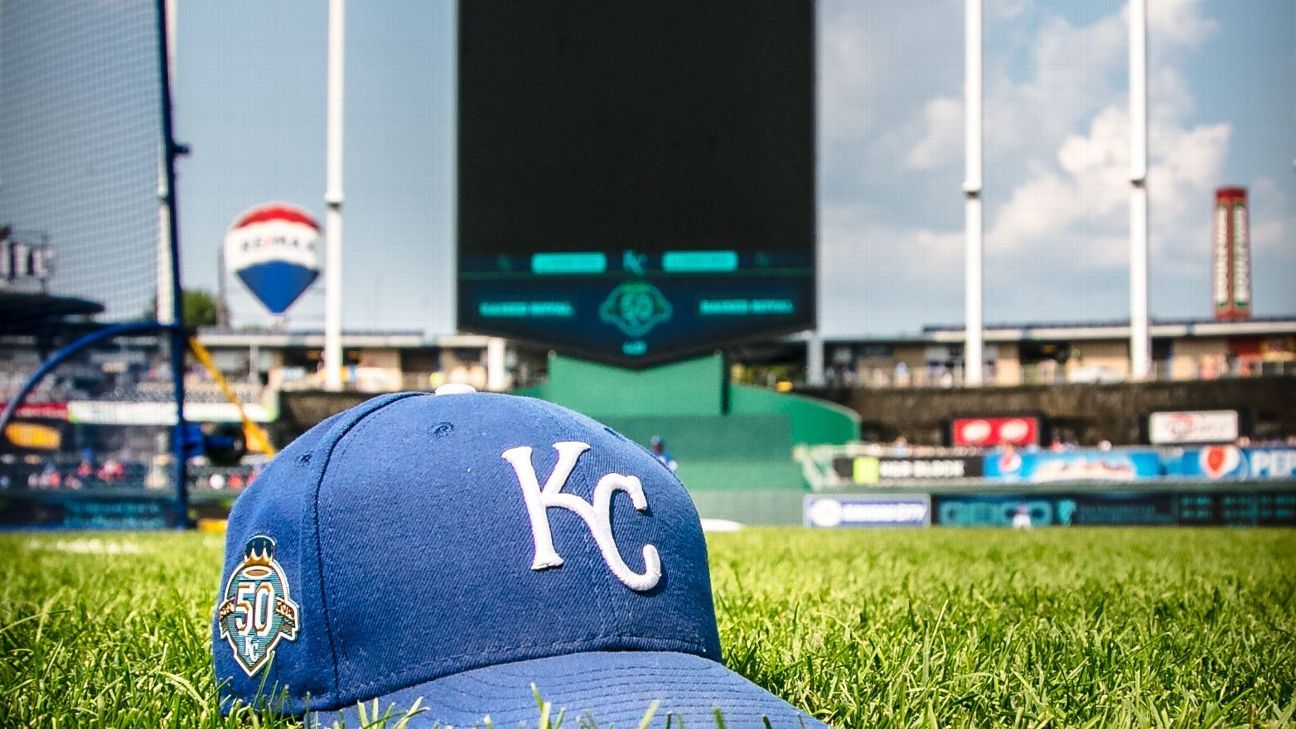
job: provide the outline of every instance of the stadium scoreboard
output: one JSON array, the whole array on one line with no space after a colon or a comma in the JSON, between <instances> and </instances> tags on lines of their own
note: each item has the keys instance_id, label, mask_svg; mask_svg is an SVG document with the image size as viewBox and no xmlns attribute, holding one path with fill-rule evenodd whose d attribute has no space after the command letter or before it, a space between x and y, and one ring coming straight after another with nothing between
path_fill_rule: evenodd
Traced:
<instances>
[{"instance_id":1,"label":"stadium scoreboard","mask_svg":"<svg viewBox=\"0 0 1296 729\"><path fill-rule=\"evenodd\" d=\"M667 362L735 342L803 330L815 325L814 15L811 0L781 0L737 5L712 1L476 0L459 5L458 188L458 323L461 330L503 336L618 365L639 367Z\"/></svg>"}]
</instances>

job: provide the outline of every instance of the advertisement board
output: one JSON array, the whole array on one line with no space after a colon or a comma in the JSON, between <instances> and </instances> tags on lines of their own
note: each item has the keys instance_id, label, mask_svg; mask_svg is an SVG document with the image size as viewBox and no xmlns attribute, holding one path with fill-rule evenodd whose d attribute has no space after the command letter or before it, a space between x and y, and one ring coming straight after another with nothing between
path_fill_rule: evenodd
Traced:
<instances>
[{"instance_id":1,"label":"advertisement board","mask_svg":"<svg viewBox=\"0 0 1296 729\"><path fill-rule=\"evenodd\" d=\"M1096 493L1092 494L971 495L934 496L934 524L953 526L1012 526L1014 517L1022 510L1029 514L1031 526L1165 525L1177 523L1173 497L1169 494L1127 494Z\"/></svg>"},{"instance_id":2,"label":"advertisement board","mask_svg":"<svg viewBox=\"0 0 1296 729\"><path fill-rule=\"evenodd\" d=\"M39 419L64 421L68 419L68 406L66 402L27 403L23 402L16 410L13 417L17 419ZM0 411L8 406L8 402L0 402Z\"/></svg>"},{"instance_id":3,"label":"advertisement board","mask_svg":"<svg viewBox=\"0 0 1296 729\"><path fill-rule=\"evenodd\" d=\"M982 476L984 459L980 457L960 457L932 458L912 457L840 456L833 459L833 470L840 482L862 485L869 485L890 481L923 480L936 480L978 478Z\"/></svg>"},{"instance_id":4,"label":"advertisement board","mask_svg":"<svg viewBox=\"0 0 1296 729\"><path fill-rule=\"evenodd\" d=\"M1240 436L1240 417L1237 410L1213 410L1211 411L1174 411L1154 412L1148 415L1148 439L1151 444L1227 443L1234 441Z\"/></svg>"},{"instance_id":5,"label":"advertisement board","mask_svg":"<svg viewBox=\"0 0 1296 729\"><path fill-rule=\"evenodd\" d=\"M107 425L148 425L161 426L174 425L176 421L175 407L173 403L156 402L73 401L67 402L67 419L73 423ZM185 402L185 418L191 422L215 422L234 423L241 422L239 408L228 402ZM275 421L275 413L261 403L242 403L243 414L252 422L265 423Z\"/></svg>"},{"instance_id":6,"label":"advertisement board","mask_svg":"<svg viewBox=\"0 0 1296 729\"><path fill-rule=\"evenodd\" d=\"M907 526L925 526L931 523L930 497L926 495L883 495L852 494L848 495L805 495L803 502L803 522L805 526L820 528Z\"/></svg>"},{"instance_id":7,"label":"advertisement board","mask_svg":"<svg viewBox=\"0 0 1296 729\"><path fill-rule=\"evenodd\" d=\"M1010 527L1020 512L1028 513L1031 527L1068 526L1156 526L1160 525L1239 526L1296 526L1296 491L1291 492L1121 493L1093 493L994 495L933 495L932 500L932 524L943 526Z\"/></svg>"},{"instance_id":8,"label":"advertisement board","mask_svg":"<svg viewBox=\"0 0 1296 729\"><path fill-rule=\"evenodd\" d=\"M1247 189L1240 187L1223 187L1216 190L1212 237L1212 304L1215 318L1223 320L1245 319L1250 317L1252 303L1249 223Z\"/></svg>"},{"instance_id":9,"label":"advertisement board","mask_svg":"<svg viewBox=\"0 0 1296 729\"><path fill-rule=\"evenodd\" d=\"M1271 480L1276 479L1296 479L1296 448L1289 447L1253 448L1241 448L1231 445L1218 445L1195 449L1185 449L1177 461L1167 462L1168 475L1189 478L1205 478L1210 480L1237 479Z\"/></svg>"},{"instance_id":10,"label":"advertisement board","mask_svg":"<svg viewBox=\"0 0 1296 729\"><path fill-rule=\"evenodd\" d=\"M147 530L176 528L175 513L166 497L156 493L141 493L136 496L111 496L80 492L60 492L14 490L0 493L0 528L98 530Z\"/></svg>"},{"instance_id":11,"label":"advertisement board","mask_svg":"<svg viewBox=\"0 0 1296 729\"><path fill-rule=\"evenodd\" d=\"M1001 445L1026 446L1039 444L1042 430L1040 418L1033 415L974 417L959 417L952 420L950 426L950 444L957 447L993 447Z\"/></svg>"},{"instance_id":12,"label":"advertisement board","mask_svg":"<svg viewBox=\"0 0 1296 729\"><path fill-rule=\"evenodd\" d=\"M989 479L996 479L1040 483L1064 481L1129 481L1163 475L1160 453L1154 450L1123 449L1114 451L1008 452L984 456L984 476Z\"/></svg>"}]
</instances>

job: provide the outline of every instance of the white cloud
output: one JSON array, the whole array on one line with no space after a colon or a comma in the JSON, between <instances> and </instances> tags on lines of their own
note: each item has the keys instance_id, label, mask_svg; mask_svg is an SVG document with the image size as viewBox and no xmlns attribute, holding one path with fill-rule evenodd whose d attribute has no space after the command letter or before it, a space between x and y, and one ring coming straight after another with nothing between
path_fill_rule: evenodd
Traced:
<instances>
[{"instance_id":1,"label":"white cloud","mask_svg":"<svg viewBox=\"0 0 1296 729\"><path fill-rule=\"evenodd\" d=\"M990 0L986 4L984 10L984 18L991 21L1002 20L1010 20L1017 17L1030 6L1029 0Z\"/></svg>"},{"instance_id":2,"label":"white cloud","mask_svg":"<svg viewBox=\"0 0 1296 729\"><path fill-rule=\"evenodd\" d=\"M1190 50L1198 48L1217 30L1218 22L1204 17L1200 0L1149 0L1147 7L1147 18L1150 52L1156 54L1163 49L1167 51ZM1122 10L1122 18L1127 17L1127 10Z\"/></svg>"},{"instance_id":3,"label":"white cloud","mask_svg":"<svg viewBox=\"0 0 1296 729\"><path fill-rule=\"evenodd\" d=\"M1072 134L1062 141L1057 152L1057 169L1043 170L1014 190L1007 204L996 210L988 236L999 251L1048 250L1051 245L1064 254L1066 245L1098 232L1116 233L1127 229L1129 196L1128 175L1128 116L1125 110L1110 105L1092 120L1087 134ZM1179 124L1154 123L1150 131L1151 157L1148 184L1152 220L1151 234L1153 250L1194 237L1201 230L1197 219L1207 219L1209 194L1220 179L1231 133L1229 124L1200 125L1189 129ZM1087 264L1124 265L1127 253L1119 246L1085 258Z\"/></svg>"},{"instance_id":4,"label":"white cloud","mask_svg":"<svg viewBox=\"0 0 1296 729\"><path fill-rule=\"evenodd\" d=\"M910 147L905 159L905 167L914 170L930 170L962 162L964 154L964 108L961 100L948 97L939 97L929 100L923 111L923 137Z\"/></svg>"},{"instance_id":5,"label":"white cloud","mask_svg":"<svg viewBox=\"0 0 1296 729\"><path fill-rule=\"evenodd\" d=\"M987 318L1022 318L1020 303L1029 301L1033 320L1042 316L1120 318L1126 310L1129 211L1128 62L1127 7L1082 25L1057 16L1031 19L1018 2L993 2L988 13L1002 23L1017 22L1034 28L1016 66L995 56L997 49L987 44L985 126ZM1188 123L1195 113L1195 99L1179 65L1185 55L1205 43L1217 25L1204 16L1200 0L1152 0L1149 9L1150 66L1149 175L1154 315L1158 291L1208 277L1209 256L1192 253L1208 227L1210 193L1221 180L1233 129L1229 123ZM951 301L961 313L963 228L946 217L948 229L882 205L868 209L862 204L824 209L825 302L860 299L858 267L868 266L872 281L941 291L923 302ZM871 159L892 160L898 169L920 177L907 184L921 190L922 178L958 179L963 163L962 67L946 69L947 82L919 104L898 105L872 120L878 132L868 144ZM844 239L854 240L854 251L865 247L861 241L900 241L902 253L838 259L832 248ZM1257 222L1256 233L1268 240L1282 234L1273 226ZM961 12L946 30L962 31ZM953 193L941 206L957 206Z\"/></svg>"}]
</instances>

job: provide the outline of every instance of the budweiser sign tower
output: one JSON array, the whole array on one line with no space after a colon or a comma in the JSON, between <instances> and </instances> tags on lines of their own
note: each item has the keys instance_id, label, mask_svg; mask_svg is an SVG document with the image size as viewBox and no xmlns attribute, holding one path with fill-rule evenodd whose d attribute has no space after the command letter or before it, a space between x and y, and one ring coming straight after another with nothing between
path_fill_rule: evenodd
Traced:
<instances>
[{"instance_id":1,"label":"budweiser sign tower","mask_svg":"<svg viewBox=\"0 0 1296 729\"><path fill-rule=\"evenodd\" d=\"M1224 187L1216 189L1212 241L1213 255L1212 298L1214 318L1218 320L1236 320L1249 318L1252 306L1250 245L1247 191L1241 187Z\"/></svg>"}]
</instances>

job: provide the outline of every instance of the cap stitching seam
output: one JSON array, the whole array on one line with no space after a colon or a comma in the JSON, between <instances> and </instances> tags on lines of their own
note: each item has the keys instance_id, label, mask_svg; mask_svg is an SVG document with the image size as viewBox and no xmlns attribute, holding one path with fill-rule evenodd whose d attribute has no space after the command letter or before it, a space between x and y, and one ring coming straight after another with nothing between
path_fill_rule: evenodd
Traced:
<instances>
[{"instance_id":1,"label":"cap stitching seam","mask_svg":"<svg viewBox=\"0 0 1296 729\"><path fill-rule=\"evenodd\" d=\"M313 486L311 519L313 524L317 579L319 592L320 606L331 658L333 679L332 690L337 696L342 693L335 640L329 615L328 600L324 577L321 529L319 515L319 507L320 493L334 452L343 439L358 425L370 416L391 404L405 399L423 394L411 392L392 395L386 400L376 404L351 422L329 443L317 478Z\"/></svg>"},{"instance_id":2,"label":"cap stitching seam","mask_svg":"<svg viewBox=\"0 0 1296 729\"><path fill-rule=\"evenodd\" d=\"M574 640L551 643L537 643L514 646L504 649L479 651L443 656L439 656L435 659L404 667L400 670L387 673L367 682L351 686L350 690L361 690L370 688L410 671L415 671L440 662L475 656L485 657L514 652L520 649L535 648L564 648L609 638L631 638L652 640L675 648L676 650L657 650L653 652L676 652L680 649L700 650L702 654L697 656L710 659L705 653L706 646L700 643L635 634L618 633L596 635ZM452 672L424 680L431 681L448 676L491 667L492 663ZM536 658L524 658L508 662L515 663Z\"/></svg>"}]
</instances>

